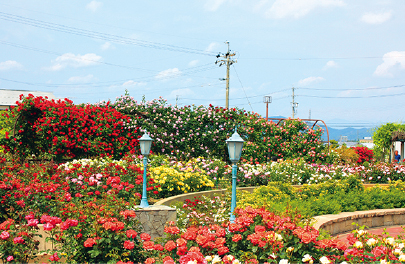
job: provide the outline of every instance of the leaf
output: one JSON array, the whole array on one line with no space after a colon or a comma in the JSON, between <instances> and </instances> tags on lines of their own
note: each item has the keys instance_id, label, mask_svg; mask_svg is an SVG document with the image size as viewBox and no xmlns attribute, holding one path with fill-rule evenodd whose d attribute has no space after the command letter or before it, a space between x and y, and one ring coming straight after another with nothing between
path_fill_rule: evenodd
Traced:
<instances>
[{"instance_id":1,"label":"leaf","mask_svg":"<svg viewBox=\"0 0 405 264\"><path fill-rule=\"evenodd\" d=\"M92 250L88 251L88 252L92 258L94 258L98 256L99 254L100 256L101 251L97 250Z\"/></svg>"}]
</instances>

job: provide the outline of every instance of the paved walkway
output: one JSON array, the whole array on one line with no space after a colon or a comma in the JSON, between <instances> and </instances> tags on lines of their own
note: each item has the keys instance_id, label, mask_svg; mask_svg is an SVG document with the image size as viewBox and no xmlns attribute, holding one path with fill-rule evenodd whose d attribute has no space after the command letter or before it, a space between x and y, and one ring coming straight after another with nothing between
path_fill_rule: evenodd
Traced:
<instances>
[{"instance_id":1,"label":"paved walkway","mask_svg":"<svg viewBox=\"0 0 405 264\"><path fill-rule=\"evenodd\" d=\"M397 238L398 235L400 235L404 236L405 234L404 229L401 227L403 226L389 226L385 227L382 227L367 229L367 232L378 235L381 235L384 231L389 233L389 236L395 238ZM346 233L344 234L339 235L336 237L340 240L348 243L347 236L351 233Z\"/></svg>"}]
</instances>

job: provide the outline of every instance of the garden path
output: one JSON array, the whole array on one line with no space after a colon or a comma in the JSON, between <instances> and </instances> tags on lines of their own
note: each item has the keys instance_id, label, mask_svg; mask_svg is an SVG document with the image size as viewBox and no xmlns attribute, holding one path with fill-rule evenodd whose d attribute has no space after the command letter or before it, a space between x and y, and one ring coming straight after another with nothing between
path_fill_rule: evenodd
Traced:
<instances>
[{"instance_id":1,"label":"garden path","mask_svg":"<svg viewBox=\"0 0 405 264\"><path fill-rule=\"evenodd\" d=\"M392 226L380 227L368 229L366 230L370 233L378 235L381 235L384 231L389 233L389 237L390 236L394 238L397 238L398 235L404 235L404 228L403 230L402 226L399 225L397 226ZM336 236L336 238L347 243L348 243L347 237L351 232L342 234Z\"/></svg>"}]
</instances>

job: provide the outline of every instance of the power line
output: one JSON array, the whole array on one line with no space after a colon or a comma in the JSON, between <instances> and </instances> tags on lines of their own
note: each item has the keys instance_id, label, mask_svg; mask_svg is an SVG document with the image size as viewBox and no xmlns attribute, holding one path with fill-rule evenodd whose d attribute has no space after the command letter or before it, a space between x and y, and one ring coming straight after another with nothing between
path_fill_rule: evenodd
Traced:
<instances>
[{"instance_id":1,"label":"power line","mask_svg":"<svg viewBox=\"0 0 405 264\"><path fill-rule=\"evenodd\" d=\"M233 68L240 83L245 95L245 97L253 113L253 111L254 111L248 97L247 96L246 92L241 81L234 65L233 64Z\"/></svg>"},{"instance_id":2,"label":"power line","mask_svg":"<svg viewBox=\"0 0 405 264\"><path fill-rule=\"evenodd\" d=\"M200 40L209 41L213 41L210 39L211 40L206 39L189 37L190 36L183 36L170 34L160 33L143 30L136 29L132 28L120 27L107 24L99 23L91 21L78 19L64 16L57 15L45 12L38 11L20 7L9 5L4 3L0 3L0 5L7 6L9 7L27 11L36 13L43 14L55 17L72 20L76 22L82 22L90 24L98 25L100 26L114 28L118 29L131 30L131 31L135 30L141 32L145 32L150 34L161 35L180 38L185 39Z\"/></svg>"},{"instance_id":3,"label":"power line","mask_svg":"<svg viewBox=\"0 0 405 264\"><path fill-rule=\"evenodd\" d=\"M356 99L371 98L375 98L388 97L405 95L405 91L404 93L393 94L389 95L383 95L365 96L351 96L353 97L345 96L325 96L307 95L299 95L297 96L304 97L309 97L320 98L337 99Z\"/></svg>"},{"instance_id":4,"label":"power line","mask_svg":"<svg viewBox=\"0 0 405 264\"><path fill-rule=\"evenodd\" d=\"M29 18L21 16L11 14L3 12L0 12L0 19L8 21L22 24L44 29L81 36L107 41L124 44L134 45L149 48L172 51L177 52L197 54L200 55L213 56L216 54L213 52L206 51L195 49L189 48L166 44L155 42L141 40L132 38L128 38L116 35L94 31L87 30L63 25Z\"/></svg>"},{"instance_id":5,"label":"power line","mask_svg":"<svg viewBox=\"0 0 405 264\"><path fill-rule=\"evenodd\" d=\"M67 54L63 54L52 51L41 49L36 48L10 42L0 40L1 45L2 44L9 45L14 47L35 51L50 54L58 56L70 56ZM150 72L159 73L158 71L136 67L130 66L111 63L101 61L82 58L79 59L83 61L88 61L100 64L117 67L130 69L134 69L142 71ZM185 70L183 70L183 73L187 74L187 75L217 68L210 63L208 63L203 65L188 68ZM144 77L145 78L155 78L155 74L154 76ZM73 58L77 59L77 56Z\"/></svg>"},{"instance_id":6,"label":"power line","mask_svg":"<svg viewBox=\"0 0 405 264\"><path fill-rule=\"evenodd\" d=\"M298 58L291 58L271 57L263 57L257 58L253 57L249 58L249 57L243 59L261 60L265 60L292 61L298 61L317 60L346 60L365 59L380 59L383 57L381 56L360 56L356 57L354 56L352 57L312 57L304 58L306 57ZM396 56L389 56L392 58L400 58L405 57L404 55L400 55Z\"/></svg>"},{"instance_id":7,"label":"power line","mask_svg":"<svg viewBox=\"0 0 405 264\"><path fill-rule=\"evenodd\" d=\"M383 89L394 88L398 88L405 87L405 85L393 85L395 86L377 87L359 88L340 89L319 88L300 87L297 87L297 89L310 90L317 90L334 91L359 91L374 90Z\"/></svg>"}]
</instances>

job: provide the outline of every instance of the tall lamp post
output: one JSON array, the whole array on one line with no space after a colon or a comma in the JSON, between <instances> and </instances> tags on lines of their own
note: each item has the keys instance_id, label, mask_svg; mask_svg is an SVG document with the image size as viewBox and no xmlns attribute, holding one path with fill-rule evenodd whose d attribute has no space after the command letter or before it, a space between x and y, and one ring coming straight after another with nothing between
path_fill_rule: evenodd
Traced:
<instances>
[{"instance_id":1,"label":"tall lamp post","mask_svg":"<svg viewBox=\"0 0 405 264\"><path fill-rule=\"evenodd\" d=\"M140 139L139 137L139 142L141 150L141 154L143 155L143 162L144 168L143 181L143 185L142 196L139 208L145 208L149 207L148 201L147 198L147 186L146 188L147 182L146 172L147 170L147 162L151 147L151 146L153 139L148 136L146 129L144 134Z\"/></svg>"},{"instance_id":2,"label":"tall lamp post","mask_svg":"<svg viewBox=\"0 0 405 264\"><path fill-rule=\"evenodd\" d=\"M228 139L226 141L228 147L228 151L230 160L232 163L232 187L231 208L231 212L230 221L233 223L235 219L234 210L236 206L236 183L237 167L236 163L240 160L242 151L243 143L244 141L237 132L237 130L235 127L235 131L233 135Z\"/></svg>"}]
</instances>

